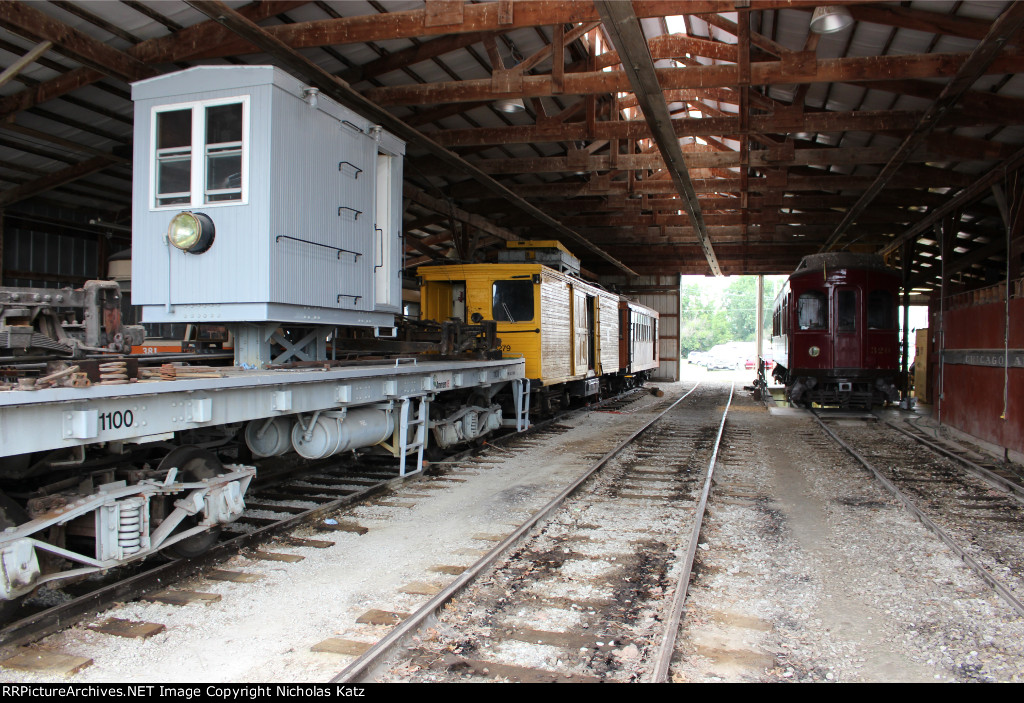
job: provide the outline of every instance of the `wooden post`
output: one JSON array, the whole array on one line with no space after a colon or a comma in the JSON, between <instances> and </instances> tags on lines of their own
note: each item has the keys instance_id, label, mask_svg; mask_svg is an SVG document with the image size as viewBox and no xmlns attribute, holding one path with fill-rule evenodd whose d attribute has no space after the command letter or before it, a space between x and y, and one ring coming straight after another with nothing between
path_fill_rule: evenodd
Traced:
<instances>
[{"instance_id":1,"label":"wooden post","mask_svg":"<svg viewBox=\"0 0 1024 703\"><path fill-rule=\"evenodd\" d=\"M763 303L764 283L764 274L759 274L757 278L756 324L756 354L755 358L759 361L763 355L763 319L764 307ZM759 370L755 369L755 374Z\"/></svg>"},{"instance_id":2,"label":"wooden post","mask_svg":"<svg viewBox=\"0 0 1024 703\"><path fill-rule=\"evenodd\" d=\"M911 239L905 242L901 250L901 264L902 274L901 279L903 315L903 330L901 356L901 372L904 379L901 390L901 400L906 401L909 396L909 390L910 384L908 363L909 327L909 301L911 285L912 265L915 240Z\"/></svg>"}]
</instances>

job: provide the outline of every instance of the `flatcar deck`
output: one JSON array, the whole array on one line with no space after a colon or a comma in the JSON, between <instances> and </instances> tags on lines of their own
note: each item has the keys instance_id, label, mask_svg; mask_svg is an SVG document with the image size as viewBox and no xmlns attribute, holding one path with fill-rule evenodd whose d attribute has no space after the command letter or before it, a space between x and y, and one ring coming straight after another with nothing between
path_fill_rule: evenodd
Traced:
<instances>
[{"instance_id":1,"label":"flatcar deck","mask_svg":"<svg viewBox=\"0 0 1024 703\"><path fill-rule=\"evenodd\" d=\"M520 382L525 374L525 361L520 358L484 361L448 361L426 362L410 359L354 367L284 370L249 370L227 367L220 378L184 379L120 385L9 391L0 393L0 457L110 441L145 441L163 439L167 433L280 415L421 398L440 391L489 385L502 382Z\"/></svg>"}]
</instances>

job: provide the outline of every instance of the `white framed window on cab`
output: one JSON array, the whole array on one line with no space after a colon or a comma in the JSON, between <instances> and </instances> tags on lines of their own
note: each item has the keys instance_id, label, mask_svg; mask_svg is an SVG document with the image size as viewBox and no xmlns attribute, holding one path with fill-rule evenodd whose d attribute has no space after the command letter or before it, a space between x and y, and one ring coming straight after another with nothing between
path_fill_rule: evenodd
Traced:
<instances>
[{"instance_id":1,"label":"white framed window on cab","mask_svg":"<svg viewBox=\"0 0 1024 703\"><path fill-rule=\"evenodd\" d=\"M154 107L152 112L151 139L150 209L155 210L189 207L210 207L248 203L249 131L249 96L233 97Z\"/></svg>"}]
</instances>

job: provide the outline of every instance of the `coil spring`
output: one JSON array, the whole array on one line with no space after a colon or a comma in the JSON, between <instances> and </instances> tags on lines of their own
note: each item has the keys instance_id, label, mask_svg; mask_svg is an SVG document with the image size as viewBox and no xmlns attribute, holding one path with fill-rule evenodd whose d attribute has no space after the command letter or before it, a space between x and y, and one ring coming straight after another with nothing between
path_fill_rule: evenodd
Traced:
<instances>
[{"instance_id":1,"label":"coil spring","mask_svg":"<svg viewBox=\"0 0 1024 703\"><path fill-rule=\"evenodd\" d=\"M467 438L470 439L476 438L480 433L479 420L476 412L468 412L464 417L464 431Z\"/></svg>"},{"instance_id":2,"label":"coil spring","mask_svg":"<svg viewBox=\"0 0 1024 703\"><path fill-rule=\"evenodd\" d=\"M130 499L120 503L118 537L118 542L123 554L128 555L136 553L141 549L142 514L143 502L138 499Z\"/></svg>"}]
</instances>

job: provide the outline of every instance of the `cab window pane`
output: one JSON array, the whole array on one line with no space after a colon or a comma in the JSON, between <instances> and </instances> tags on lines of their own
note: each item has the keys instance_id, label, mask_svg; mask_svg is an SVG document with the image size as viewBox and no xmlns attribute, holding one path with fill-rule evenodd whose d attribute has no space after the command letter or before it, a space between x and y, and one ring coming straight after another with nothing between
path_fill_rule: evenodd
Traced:
<instances>
[{"instance_id":1,"label":"cab window pane","mask_svg":"<svg viewBox=\"0 0 1024 703\"><path fill-rule=\"evenodd\" d=\"M160 112L156 114L156 205L189 204L191 195L192 111L188 109Z\"/></svg>"},{"instance_id":2,"label":"cab window pane","mask_svg":"<svg viewBox=\"0 0 1024 703\"><path fill-rule=\"evenodd\" d=\"M856 318L857 314L856 297L856 291L852 290L839 290L837 297L837 329L841 332L853 332L856 328Z\"/></svg>"},{"instance_id":3,"label":"cab window pane","mask_svg":"<svg viewBox=\"0 0 1024 703\"><path fill-rule=\"evenodd\" d=\"M242 134L243 107L240 102L232 104L212 106L206 109L206 202L242 200L242 151L243 147Z\"/></svg>"},{"instance_id":4,"label":"cab window pane","mask_svg":"<svg viewBox=\"0 0 1024 703\"><path fill-rule=\"evenodd\" d=\"M518 280L516 281L495 281L492 286L492 317L495 321L508 322L528 322L534 319L534 285L531 280Z\"/></svg>"},{"instance_id":5,"label":"cab window pane","mask_svg":"<svg viewBox=\"0 0 1024 703\"><path fill-rule=\"evenodd\" d=\"M827 299L825 293L818 291L807 291L799 295L797 307L798 324L799 330L826 329L828 325L827 306Z\"/></svg>"},{"instance_id":6,"label":"cab window pane","mask_svg":"<svg viewBox=\"0 0 1024 703\"><path fill-rule=\"evenodd\" d=\"M895 329L895 307L892 294L887 290L875 290L869 294L867 315L868 319L868 327L872 329Z\"/></svg>"}]
</instances>

